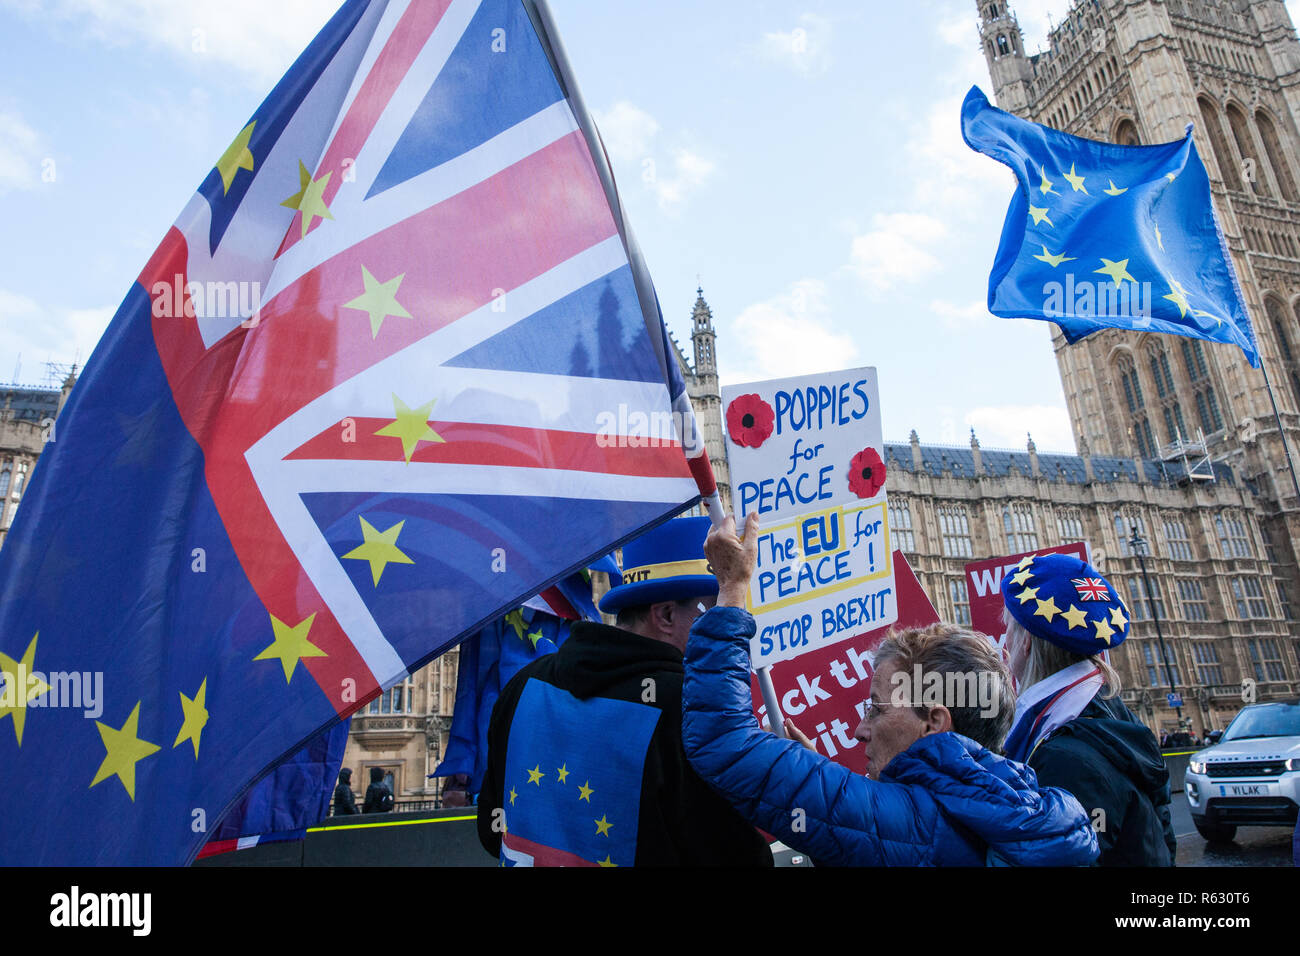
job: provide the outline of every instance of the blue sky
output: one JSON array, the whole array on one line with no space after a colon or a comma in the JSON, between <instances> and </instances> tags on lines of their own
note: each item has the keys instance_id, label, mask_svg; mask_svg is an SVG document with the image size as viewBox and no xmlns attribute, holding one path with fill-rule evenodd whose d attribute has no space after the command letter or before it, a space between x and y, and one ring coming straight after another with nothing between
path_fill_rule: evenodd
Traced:
<instances>
[{"instance_id":1,"label":"blue sky","mask_svg":"<svg viewBox=\"0 0 1300 956\"><path fill-rule=\"evenodd\" d=\"M992 93L977 42L975 0L753 2L672 0L551 0L565 46L610 152L629 218L648 260L670 328L685 345L698 280L714 312L724 384L867 364L879 367L886 438L903 440L914 427L926 442L965 443L973 425L985 446L1022 446L1029 431L1042 451L1074 449L1046 323L993 319L983 308L987 278L1013 182L1007 170L965 148L958 129L958 104L973 83ZM45 362L85 361L135 276L209 169L278 78L337 6L326 0L0 0L0 381L45 382ZM1069 7L1068 0L1013 3L1032 51Z\"/></svg>"}]
</instances>

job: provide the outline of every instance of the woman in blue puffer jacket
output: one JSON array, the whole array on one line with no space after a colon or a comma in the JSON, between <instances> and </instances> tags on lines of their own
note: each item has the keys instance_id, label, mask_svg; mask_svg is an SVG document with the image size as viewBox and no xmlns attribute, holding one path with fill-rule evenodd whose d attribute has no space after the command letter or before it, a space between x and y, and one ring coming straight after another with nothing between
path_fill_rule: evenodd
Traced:
<instances>
[{"instance_id":1,"label":"woman in blue puffer jacket","mask_svg":"<svg viewBox=\"0 0 1300 956\"><path fill-rule=\"evenodd\" d=\"M1001 744L1015 711L1010 677L996 650L981 636L946 625L894 634L877 650L871 702L856 734L866 746L868 777L860 776L793 740L784 740L760 729L750 708L749 643L755 632L754 618L744 610L745 592L754 566L758 526L752 514L743 540L737 538L733 518L710 534L704 549L719 582L718 605L695 621L686 653L683 698L683 744L693 768L751 822L824 865L1089 865L1099 853L1096 838L1084 809L1064 790L1038 787L1033 771L986 749ZM908 677L932 672L975 674L993 696L966 706L928 700Z\"/></svg>"}]
</instances>

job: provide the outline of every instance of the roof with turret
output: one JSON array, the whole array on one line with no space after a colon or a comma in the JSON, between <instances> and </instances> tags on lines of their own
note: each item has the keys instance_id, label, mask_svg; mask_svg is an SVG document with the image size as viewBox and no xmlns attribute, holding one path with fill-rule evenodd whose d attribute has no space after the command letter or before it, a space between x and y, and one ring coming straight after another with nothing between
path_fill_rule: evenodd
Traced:
<instances>
[{"instance_id":1,"label":"roof with turret","mask_svg":"<svg viewBox=\"0 0 1300 956\"><path fill-rule=\"evenodd\" d=\"M8 420L40 422L46 419L54 419L58 410L62 390L28 386L0 384L0 419Z\"/></svg>"},{"instance_id":2,"label":"roof with turret","mask_svg":"<svg viewBox=\"0 0 1300 956\"><path fill-rule=\"evenodd\" d=\"M921 467L914 466L911 443L888 443L884 445L886 467L909 473L923 473L936 477L946 475L956 478L975 479L976 475L974 449L968 446L920 445ZM999 449L980 449L984 473L988 477L1033 476L1031 457L1028 452ZM1048 453L1037 453L1039 468L1043 479L1070 484L1088 484L1083 456ZM1105 456L1090 456L1095 481L1101 483L1138 481L1138 463L1136 459ZM1182 461L1141 460L1146 481L1155 484L1181 484L1189 479ZM1234 484L1234 472L1227 464L1214 463L1214 473L1217 481Z\"/></svg>"}]
</instances>

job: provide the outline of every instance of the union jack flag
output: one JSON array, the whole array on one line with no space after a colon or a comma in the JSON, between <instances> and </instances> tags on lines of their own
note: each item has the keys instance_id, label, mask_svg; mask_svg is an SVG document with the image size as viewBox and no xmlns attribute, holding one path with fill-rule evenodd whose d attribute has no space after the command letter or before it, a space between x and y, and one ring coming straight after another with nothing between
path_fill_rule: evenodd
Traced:
<instances>
[{"instance_id":1,"label":"union jack flag","mask_svg":"<svg viewBox=\"0 0 1300 956\"><path fill-rule=\"evenodd\" d=\"M0 732L0 761L42 793L0 822L0 863L183 863L207 838L199 822L217 820L259 774L343 715L531 595L704 496L717 512L716 488L648 276L622 214L603 149L579 97L544 3L527 0L361 0L344 4L221 156L133 286L63 411L0 559L0 665L104 674L102 715L47 706L54 684L5 681L14 740ZM636 433L638 424L669 421L669 434Z\"/></svg>"},{"instance_id":2,"label":"union jack flag","mask_svg":"<svg viewBox=\"0 0 1300 956\"><path fill-rule=\"evenodd\" d=\"M1071 579L1071 583L1075 586L1079 599L1083 601L1109 601L1110 597L1108 585L1104 579L1098 578L1082 578L1080 579Z\"/></svg>"}]
</instances>

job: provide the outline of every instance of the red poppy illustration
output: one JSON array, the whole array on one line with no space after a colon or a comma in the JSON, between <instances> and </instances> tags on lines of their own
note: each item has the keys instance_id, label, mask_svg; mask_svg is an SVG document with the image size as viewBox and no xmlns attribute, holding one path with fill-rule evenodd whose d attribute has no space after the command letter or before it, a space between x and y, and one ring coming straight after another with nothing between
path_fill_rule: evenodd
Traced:
<instances>
[{"instance_id":1,"label":"red poppy illustration","mask_svg":"<svg viewBox=\"0 0 1300 956\"><path fill-rule=\"evenodd\" d=\"M878 453L872 448L868 447L857 454L851 460L848 471L848 483L851 491L860 498L868 499L877 495L886 482L886 468Z\"/></svg>"},{"instance_id":2,"label":"red poppy illustration","mask_svg":"<svg viewBox=\"0 0 1300 956\"><path fill-rule=\"evenodd\" d=\"M759 448L773 432L775 417L772 407L757 394L747 394L736 397L729 405L726 412L726 421L729 435L738 446L752 448Z\"/></svg>"}]
</instances>

